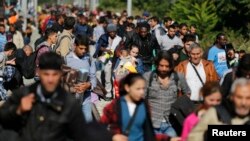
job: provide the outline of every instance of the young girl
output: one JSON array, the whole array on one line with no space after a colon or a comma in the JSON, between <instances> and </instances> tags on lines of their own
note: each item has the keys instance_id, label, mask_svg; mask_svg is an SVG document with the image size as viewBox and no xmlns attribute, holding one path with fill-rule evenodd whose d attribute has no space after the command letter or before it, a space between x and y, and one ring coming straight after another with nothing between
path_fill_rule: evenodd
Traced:
<instances>
[{"instance_id":1,"label":"young girl","mask_svg":"<svg viewBox=\"0 0 250 141\"><path fill-rule=\"evenodd\" d=\"M143 99L145 92L145 81L142 75L134 73L130 73L121 81L120 88L120 93L121 95L119 99L114 100L108 105L104 109L103 115L100 122L108 126L110 130L113 135L113 140L122 141L122 140L137 141L155 141L153 129L148 111L149 111Z\"/></svg>"},{"instance_id":2,"label":"young girl","mask_svg":"<svg viewBox=\"0 0 250 141\"><path fill-rule=\"evenodd\" d=\"M188 136L191 131L199 121L201 116L212 106L215 106L220 104L221 103L222 95L221 89L219 83L215 82L208 82L201 88L200 93L204 99L203 104L200 105L196 111L188 116L185 120L183 124L182 136L182 141L186 141L188 137Z\"/></svg>"}]
</instances>

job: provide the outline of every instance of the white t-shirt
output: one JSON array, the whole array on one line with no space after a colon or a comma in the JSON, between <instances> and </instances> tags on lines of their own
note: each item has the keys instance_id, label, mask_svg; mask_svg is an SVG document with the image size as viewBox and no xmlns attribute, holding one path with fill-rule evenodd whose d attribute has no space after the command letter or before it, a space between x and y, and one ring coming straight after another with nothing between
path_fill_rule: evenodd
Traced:
<instances>
[{"instance_id":1,"label":"white t-shirt","mask_svg":"<svg viewBox=\"0 0 250 141\"><path fill-rule=\"evenodd\" d=\"M194 69L190 63L190 61L187 66L186 75L186 80L188 85L191 90L191 94L190 99L194 101L200 101L201 99L201 97L199 95L200 88L202 87L202 84ZM197 66L195 66L197 71L199 74L204 84L206 81L206 76L203 64L202 63L201 61L200 64Z\"/></svg>"},{"instance_id":2,"label":"white t-shirt","mask_svg":"<svg viewBox=\"0 0 250 141\"><path fill-rule=\"evenodd\" d=\"M128 109L130 117L131 116L132 117L135 111L136 105L136 104L131 102L127 102Z\"/></svg>"}]
</instances>

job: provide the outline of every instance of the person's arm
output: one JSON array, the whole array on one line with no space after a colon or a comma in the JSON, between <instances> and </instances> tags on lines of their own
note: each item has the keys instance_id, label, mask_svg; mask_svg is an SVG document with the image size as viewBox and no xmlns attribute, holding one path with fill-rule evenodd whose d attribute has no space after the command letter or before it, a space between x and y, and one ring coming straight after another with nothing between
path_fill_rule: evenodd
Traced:
<instances>
[{"instance_id":1,"label":"person's arm","mask_svg":"<svg viewBox=\"0 0 250 141\"><path fill-rule=\"evenodd\" d=\"M232 84L233 78L232 79L233 75L231 74L235 72L231 72L231 73L226 74L221 85L222 93L224 98L227 98L230 93L230 89Z\"/></svg>"},{"instance_id":2,"label":"person's arm","mask_svg":"<svg viewBox=\"0 0 250 141\"><path fill-rule=\"evenodd\" d=\"M62 39L60 43L60 48L59 46L60 50L60 55L64 57L70 52L71 48L71 42L69 38L67 37L66 37Z\"/></svg>"},{"instance_id":3,"label":"person's arm","mask_svg":"<svg viewBox=\"0 0 250 141\"><path fill-rule=\"evenodd\" d=\"M90 66L90 70L89 71L90 73L89 74L91 86L91 89L94 89L96 87L97 83L96 72L96 68L95 61L92 60L90 63L91 63Z\"/></svg>"},{"instance_id":4,"label":"person's arm","mask_svg":"<svg viewBox=\"0 0 250 141\"><path fill-rule=\"evenodd\" d=\"M218 119L216 109L212 107L212 108L209 109L202 117L198 123L192 130L189 134L188 137L187 141L204 141L204 135L208 128L208 125L217 125L221 124Z\"/></svg>"},{"instance_id":5,"label":"person's arm","mask_svg":"<svg viewBox=\"0 0 250 141\"><path fill-rule=\"evenodd\" d=\"M19 32L18 31L19 36L18 34L19 40L19 47L22 48L24 47L24 40L22 34Z\"/></svg>"},{"instance_id":6,"label":"person's arm","mask_svg":"<svg viewBox=\"0 0 250 141\"><path fill-rule=\"evenodd\" d=\"M24 96L24 92L25 92L27 88L21 88L21 89L14 92L11 97L8 98L0 108L0 123L4 128L8 129L19 130L21 127L22 129L22 116L26 111L30 111L32 107L32 103L34 102L34 96L35 95L31 94Z\"/></svg>"},{"instance_id":7,"label":"person's arm","mask_svg":"<svg viewBox=\"0 0 250 141\"><path fill-rule=\"evenodd\" d=\"M142 60L141 59L137 59L137 63L138 63L136 68L138 72L138 73L143 74L144 74L144 70Z\"/></svg>"},{"instance_id":8,"label":"person's arm","mask_svg":"<svg viewBox=\"0 0 250 141\"><path fill-rule=\"evenodd\" d=\"M184 75L182 74L178 74L179 80L179 86L177 87L180 87L182 94L190 95L191 93L191 91L187 83Z\"/></svg>"},{"instance_id":9,"label":"person's arm","mask_svg":"<svg viewBox=\"0 0 250 141\"><path fill-rule=\"evenodd\" d=\"M215 53L213 52L213 48L210 48L208 52L208 56L207 60L214 62L215 57Z\"/></svg>"},{"instance_id":10,"label":"person's arm","mask_svg":"<svg viewBox=\"0 0 250 141\"><path fill-rule=\"evenodd\" d=\"M85 141L85 139L87 135L86 121L85 121L81 108L79 104L75 102L73 106L72 104L71 110L71 114L70 112L69 117L70 115L66 130L67 129L68 130L67 135L68 133L69 138L73 139L75 141Z\"/></svg>"}]
</instances>

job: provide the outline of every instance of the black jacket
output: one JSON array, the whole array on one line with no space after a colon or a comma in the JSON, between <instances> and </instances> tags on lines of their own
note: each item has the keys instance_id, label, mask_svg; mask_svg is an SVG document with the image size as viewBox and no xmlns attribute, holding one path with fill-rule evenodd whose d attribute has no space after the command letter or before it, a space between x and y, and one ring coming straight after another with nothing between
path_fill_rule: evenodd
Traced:
<instances>
[{"instance_id":1,"label":"black jacket","mask_svg":"<svg viewBox=\"0 0 250 141\"><path fill-rule=\"evenodd\" d=\"M131 39L126 45L127 49L128 48L132 45L137 45L139 48L139 57L142 58L143 63L146 64L152 64L153 60L153 51L155 48L156 52L156 57L157 55L157 51L161 50L160 49L160 47L158 43L156 38L150 34L149 34L144 38L142 38L139 34L135 34Z\"/></svg>"},{"instance_id":2,"label":"black jacket","mask_svg":"<svg viewBox=\"0 0 250 141\"><path fill-rule=\"evenodd\" d=\"M87 141L85 140L87 130L83 115L80 106L71 95L67 94L60 86L57 90L57 96L51 99L50 103L41 102L40 98L36 92L38 84L34 84L28 88L23 88L13 93L13 95L1 106L0 111L0 122L5 129L12 129L18 132L20 136L20 141L65 141L70 138L76 141ZM20 116L16 114L17 109L23 96L31 92L35 94L35 98L36 100L30 112L25 113Z\"/></svg>"}]
</instances>

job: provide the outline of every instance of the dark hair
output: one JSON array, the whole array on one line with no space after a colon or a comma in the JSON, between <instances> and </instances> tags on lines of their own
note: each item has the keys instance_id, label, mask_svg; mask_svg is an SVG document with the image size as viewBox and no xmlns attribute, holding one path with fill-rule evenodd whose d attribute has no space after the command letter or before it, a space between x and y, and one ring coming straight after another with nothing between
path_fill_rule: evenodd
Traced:
<instances>
[{"instance_id":1,"label":"dark hair","mask_svg":"<svg viewBox=\"0 0 250 141\"><path fill-rule=\"evenodd\" d=\"M59 55L53 52L48 52L43 54L38 58L39 60L39 69L44 70L48 69L53 70L61 70L61 67L64 63L63 58Z\"/></svg>"},{"instance_id":2,"label":"dark hair","mask_svg":"<svg viewBox=\"0 0 250 141\"><path fill-rule=\"evenodd\" d=\"M242 50L239 51L239 53L246 53L246 51L242 49Z\"/></svg>"},{"instance_id":3,"label":"dark hair","mask_svg":"<svg viewBox=\"0 0 250 141\"><path fill-rule=\"evenodd\" d=\"M123 96L127 94L126 90L125 89L125 85L131 86L132 85L138 80L145 80L143 76L141 74L137 73L131 73L129 74L123 78L120 82L119 89L120 96Z\"/></svg>"},{"instance_id":4,"label":"dark hair","mask_svg":"<svg viewBox=\"0 0 250 141\"><path fill-rule=\"evenodd\" d=\"M66 17L64 25L64 29L68 30L73 29L76 21L74 17Z\"/></svg>"},{"instance_id":5,"label":"dark hair","mask_svg":"<svg viewBox=\"0 0 250 141\"><path fill-rule=\"evenodd\" d=\"M87 36L85 35L77 35L74 42L76 46L83 45L87 47L87 51L89 47L89 40Z\"/></svg>"},{"instance_id":6,"label":"dark hair","mask_svg":"<svg viewBox=\"0 0 250 141\"><path fill-rule=\"evenodd\" d=\"M250 69L250 54L245 54L240 60L237 68L236 73L237 78L244 77L245 77L245 74L246 76L248 71L249 73Z\"/></svg>"},{"instance_id":7,"label":"dark hair","mask_svg":"<svg viewBox=\"0 0 250 141\"><path fill-rule=\"evenodd\" d=\"M134 17L132 16L130 16L126 19L130 20L134 20Z\"/></svg>"},{"instance_id":8,"label":"dark hair","mask_svg":"<svg viewBox=\"0 0 250 141\"><path fill-rule=\"evenodd\" d=\"M132 28L133 29L135 29L135 24L131 23L129 23L125 26Z\"/></svg>"},{"instance_id":9,"label":"dark hair","mask_svg":"<svg viewBox=\"0 0 250 141\"><path fill-rule=\"evenodd\" d=\"M45 35L44 36L45 40L47 40L49 36L53 34L57 34L57 31L52 28L47 28L45 31Z\"/></svg>"},{"instance_id":10,"label":"dark hair","mask_svg":"<svg viewBox=\"0 0 250 141\"><path fill-rule=\"evenodd\" d=\"M179 26L180 29L184 27L188 27L186 23L181 23Z\"/></svg>"},{"instance_id":11,"label":"dark hair","mask_svg":"<svg viewBox=\"0 0 250 141\"><path fill-rule=\"evenodd\" d=\"M107 23L107 22L105 17L100 17L98 21L99 24L102 24Z\"/></svg>"},{"instance_id":12,"label":"dark hair","mask_svg":"<svg viewBox=\"0 0 250 141\"><path fill-rule=\"evenodd\" d=\"M205 83L203 87L202 87L200 91L201 93L202 98L203 96L203 99L208 96L216 92L218 92L222 93L222 90L219 83L215 81L213 81Z\"/></svg>"},{"instance_id":13,"label":"dark hair","mask_svg":"<svg viewBox=\"0 0 250 141\"><path fill-rule=\"evenodd\" d=\"M219 33L218 35L217 33L216 40L222 38L220 37L224 36L226 35L224 33Z\"/></svg>"},{"instance_id":14,"label":"dark hair","mask_svg":"<svg viewBox=\"0 0 250 141\"><path fill-rule=\"evenodd\" d=\"M138 50L140 50L138 45L134 44L132 44L129 48L129 50L132 50L134 48L138 48Z\"/></svg>"},{"instance_id":15,"label":"dark hair","mask_svg":"<svg viewBox=\"0 0 250 141\"><path fill-rule=\"evenodd\" d=\"M222 94L222 90L219 83L215 81L210 81L212 82L206 82L202 88L200 89L200 93L204 100L205 98L205 97L209 96L214 93L216 92L220 92L220 94ZM198 107L196 111L196 113L200 111L201 109L205 109L209 108L207 105L203 104L199 106Z\"/></svg>"},{"instance_id":16,"label":"dark hair","mask_svg":"<svg viewBox=\"0 0 250 141\"><path fill-rule=\"evenodd\" d=\"M150 26L147 22L143 22L138 24L139 29L146 28L149 32Z\"/></svg>"},{"instance_id":17,"label":"dark hair","mask_svg":"<svg viewBox=\"0 0 250 141\"><path fill-rule=\"evenodd\" d=\"M17 49L16 45L12 42L8 42L5 44L4 51L10 51L11 50L16 51Z\"/></svg>"},{"instance_id":18,"label":"dark hair","mask_svg":"<svg viewBox=\"0 0 250 141\"><path fill-rule=\"evenodd\" d=\"M172 21L172 18L170 17L166 17L163 19L164 23L170 21Z\"/></svg>"},{"instance_id":19,"label":"dark hair","mask_svg":"<svg viewBox=\"0 0 250 141\"><path fill-rule=\"evenodd\" d=\"M170 29L171 28L175 29L176 26L172 24L172 26L171 24L168 28L169 31Z\"/></svg>"},{"instance_id":20,"label":"dark hair","mask_svg":"<svg viewBox=\"0 0 250 141\"><path fill-rule=\"evenodd\" d=\"M185 43L191 41L195 42L196 41L196 37L195 36L190 34L188 34L184 35L184 38L182 39L183 43Z\"/></svg>"},{"instance_id":21,"label":"dark hair","mask_svg":"<svg viewBox=\"0 0 250 141\"><path fill-rule=\"evenodd\" d=\"M64 14L57 14L56 17L56 21L59 21L60 18L64 18L64 20L67 16Z\"/></svg>"},{"instance_id":22,"label":"dark hair","mask_svg":"<svg viewBox=\"0 0 250 141\"><path fill-rule=\"evenodd\" d=\"M155 65L158 66L161 60L165 60L168 61L170 69L170 73L174 71L174 65L175 67L173 56L172 58L172 54L171 54L167 51L163 51L165 50L161 51L160 51L157 56L155 60Z\"/></svg>"},{"instance_id":23,"label":"dark hair","mask_svg":"<svg viewBox=\"0 0 250 141\"><path fill-rule=\"evenodd\" d=\"M197 28L197 26L195 24L191 24L190 27Z\"/></svg>"},{"instance_id":24,"label":"dark hair","mask_svg":"<svg viewBox=\"0 0 250 141\"><path fill-rule=\"evenodd\" d=\"M0 27L4 27L5 29L5 25L4 24L0 24Z\"/></svg>"},{"instance_id":25,"label":"dark hair","mask_svg":"<svg viewBox=\"0 0 250 141\"><path fill-rule=\"evenodd\" d=\"M159 23L159 18L155 16L151 17L150 20L152 20L158 23Z\"/></svg>"}]
</instances>

